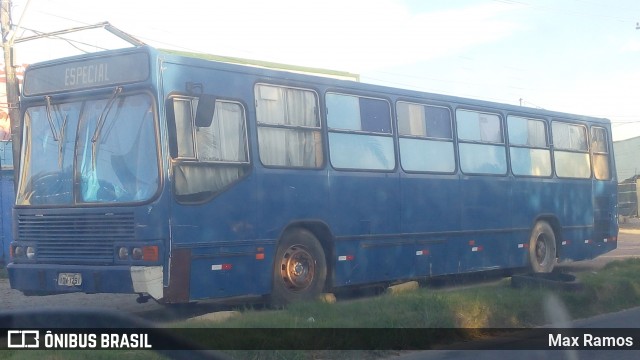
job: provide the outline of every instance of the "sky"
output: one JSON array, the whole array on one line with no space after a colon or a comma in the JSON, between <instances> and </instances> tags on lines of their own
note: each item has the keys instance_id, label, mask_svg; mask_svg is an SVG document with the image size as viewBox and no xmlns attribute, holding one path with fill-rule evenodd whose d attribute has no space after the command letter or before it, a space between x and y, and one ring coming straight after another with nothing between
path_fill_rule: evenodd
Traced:
<instances>
[{"instance_id":1,"label":"sky","mask_svg":"<svg viewBox=\"0 0 640 360\"><path fill-rule=\"evenodd\" d=\"M612 120L614 141L640 136L640 31L635 28L640 19L640 2L633 0L333 0L314 1L294 0L229 0L223 1L182 0L178 1L132 0L89 1L85 0L13 0L13 22L22 26L15 34L16 39L32 35L107 21L148 44L158 47L345 71L359 74L363 82L606 118ZM16 44L18 62L27 64L60 57L122 46L121 42L103 30L93 30L59 39L22 42Z\"/></svg>"}]
</instances>

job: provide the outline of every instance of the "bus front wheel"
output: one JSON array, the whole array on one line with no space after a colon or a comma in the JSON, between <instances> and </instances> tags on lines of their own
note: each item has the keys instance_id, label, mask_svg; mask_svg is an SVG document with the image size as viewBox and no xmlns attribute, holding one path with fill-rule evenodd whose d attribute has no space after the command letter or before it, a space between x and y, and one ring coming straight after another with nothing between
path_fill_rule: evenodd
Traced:
<instances>
[{"instance_id":1,"label":"bus front wheel","mask_svg":"<svg viewBox=\"0 0 640 360\"><path fill-rule=\"evenodd\" d=\"M276 307L298 301L314 299L323 291L327 274L327 268L324 250L316 237L306 229L291 229L284 234L279 244L276 254L273 273L273 282L270 303Z\"/></svg>"},{"instance_id":2,"label":"bus front wheel","mask_svg":"<svg viewBox=\"0 0 640 360\"><path fill-rule=\"evenodd\" d=\"M529 260L531 270L536 273L548 273L552 271L556 261L556 243L554 231L548 223L540 220L534 227L531 236L529 246Z\"/></svg>"}]
</instances>

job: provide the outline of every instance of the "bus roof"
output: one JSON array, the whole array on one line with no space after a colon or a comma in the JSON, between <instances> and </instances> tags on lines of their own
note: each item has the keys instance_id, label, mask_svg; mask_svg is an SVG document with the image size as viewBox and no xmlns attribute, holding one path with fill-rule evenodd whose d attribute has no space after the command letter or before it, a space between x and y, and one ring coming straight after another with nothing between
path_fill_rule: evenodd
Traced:
<instances>
[{"instance_id":1,"label":"bus roof","mask_svg":"<svg viewBox=\"0 0 640 360\"><path fill-rule=\"evenodd\" d=\"M187 65L206 67L215 64L215 68L219 70L249 74L265 78L278 79L286 82L315 84L331 88L367 93L374 93L378 96L391 96L404 99L408 101L426 101L461 104L470 107L475 107L523 114L580 120L606 124L610 123L609 119L534 108L509 104L420 91L390 87L359 82L359 75L346 72L261 61L197 53L193 53L162 49L157 49L146 45L140 47L111 50L46 61L30 65L25 72L25 85L28 81L30 70L56 66L61 63L88 60L97 57L114 56L128 54L135 52L142 52L150 54L152 65L155 57L160 57L167 61Z\"/></svg>"}]
</instances>

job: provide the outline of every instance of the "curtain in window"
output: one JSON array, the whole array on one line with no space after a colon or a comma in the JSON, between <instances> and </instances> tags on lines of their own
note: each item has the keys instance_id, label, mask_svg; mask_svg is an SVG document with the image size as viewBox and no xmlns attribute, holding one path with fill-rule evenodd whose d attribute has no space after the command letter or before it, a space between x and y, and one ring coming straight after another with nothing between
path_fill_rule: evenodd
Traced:
<instances>
[{"instance_id":1,"label":"curtain in window","mask_svg":"<svg viewBox=\"0 0 640 360\"><path fill-rule=\"evenodd\" d=\"M596 179L601 180L607 180L611 178L611 172L610 174L609 164L608 143L606 135L606 129L594 127L592 130L592 137L591 144L593 152L593 168Z\"/></svg>"},{"instance_id":2,"label":"curtain in window","mask_svg":"<svg viewBox=\"0 0 640 360\"><path fill-rule=\"evenodd\" d=\"M554 144L556 148L581 151L587 151L588 149L585 128L581 126L555 122L552 126Z\"/></svg>"},{"instance_id":3,"label":"curtain in window","mask_svg":"<svg viewBox=\"0 0 640 360\"><path fill-rule=\"evenodd\" d=\"M222 190L227 186L244 175L244 168L237 165L218 164L214 166L199 166L195 164L184 163L174 168L174 171L176 195L181 196L187 195L214 194Z\"/></svg>"},{"instance_id":4,"label":"curtain in window","mask_svg":"<svg viewBox=\"0 0 640 360\"><path fill-rule=\"evenodd\" d=\"M209 127L200 127L196 129L196 142L198 163L183 163L175 168L176 195L192 195L206 193L217 193L244 175L245 171L242 163L248 162L248 155L246 149L246 133L243 112L241 106L235 103L217 102L213 121ZM206 162L225 162L223 163L210 163Z\"/></svg>"},{"instance_id":5,"label":"curtain in window","mask_svg":"<svg viewBox=\"0 0 640 360\"><path fill-rule=\"evenodd\" d=\"M199 161L223 161L242 162L247 161L246 151L244 139L245 135L245 131L242 110L237 104L219 102L216 107L213 123L208 127L200 127L196 129L197 157Z\"/></svg>"},{"instance_id":6,"label":"curtain in window","mask_svg":"<svg viewBox=\"0 0 640 360\"><path fill-rule=\"evenodd\" d=\"M288 129L264 127L259 127L258 131L259 139L259 148L261 161L266 165L281 166L304 167L315 167L320 166L322 162L321 141L320 131L301 129Z\"/></svg>"},{"instance_id":7,"label":"curtain in window","mask_svg":"<svg viewBox=\"0 0 640 360\"><path fill-rule=\"evenodd\" d=\"M425 124L425 114L424 107L420 105L404 103L397 103L399 135L427 136L427 130Z\"/></svg>"},{"instance_id":8,"label":"curtain in window","mask_svg":"<svg viewBox=\"0 0 640 360\"><path fill-rule=\"evenodd\" d=\"M313 129L293 128L288 126L319 128L319 122L316 109L316 98L313 92L297 89L273 87L261 85L257 87L258 97L257 109L259 148L262 164L276 166L307 167L319 167L322 163L321 137L319 131ZM268 125L283 125L286 127L272 127Z\"/></svg>"},{"instance_id":9,"label":"curtain in window","mask_svg":"<svg viewBox=\"0 0 640 360\"><path fill-rule=\"evenodd\" d=\"M458 128L458 135L459 139L465 140L498 143L502 143L503 141L500 119L498 116L494 115L463 110L458 110L456 113Z\"/></svg>"},{"instance_id":10,"label":"curtain in window","mask_svg":"<svg viewBox=\"0 0 640 360\"><path fill-rule=\"evenodd\" d=\"M194 157L193 145L192 116L192 101L188 99L174 99L174 107L176 134L178 149L178 157Z\"/></svg>"},{"instance_id":11,"label":"curtain in window","mask_svg":"<svg viewBox=\"0 0 640 360\"><path fill-rule=\"evenodd\" d=\"M289 125L315 127L319 127L319 126L316 114L315 97L312 92L295 89L286 89L286 97L287 117L285 123Z\"/></svg>"},{"instance_id":12,"label":"curtain in window","mask_svg":"<svg viewBox=\"0 0 640 360\"><path fill-rule=\"evenodd\" d=\"M501 143L502 141L502 135L500 123L500 119L496 116L489 115L485 114L478 114L478 118L480 129L480 140L484 142Z\"/></svg>"},{"instance_id":13,"label":"curtain in window","mask_svg":"<svg viewBox=\"0 0 640 360\"><path fill-rule=\"evenodd\" d=\"M544 122L540 121L536 121L528 120L527 122L528 134L527 145L535 147L545 147L547 146L545 130L545 126Z\"/></svg>"}]
</instances>

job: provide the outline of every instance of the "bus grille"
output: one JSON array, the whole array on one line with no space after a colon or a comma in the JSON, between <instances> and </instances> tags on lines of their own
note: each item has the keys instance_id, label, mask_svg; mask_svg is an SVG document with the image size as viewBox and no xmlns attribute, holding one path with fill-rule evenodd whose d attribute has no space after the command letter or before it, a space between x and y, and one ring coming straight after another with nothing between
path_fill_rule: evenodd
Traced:
<instances>
[{"instance_id":1,"label":"bus grille","mask_svg":"<svg viewBox=\"0 0 640 360\"><path fill-rule=\"evenodd\" d=\"M134 218L133 213L82 213L78 214L18 214L18 240L33 242L36 246L38 262L77 263L101 264L114 263L114 246L115 242L134 240L135 236Z\"/></svg>"}]
</instances>

